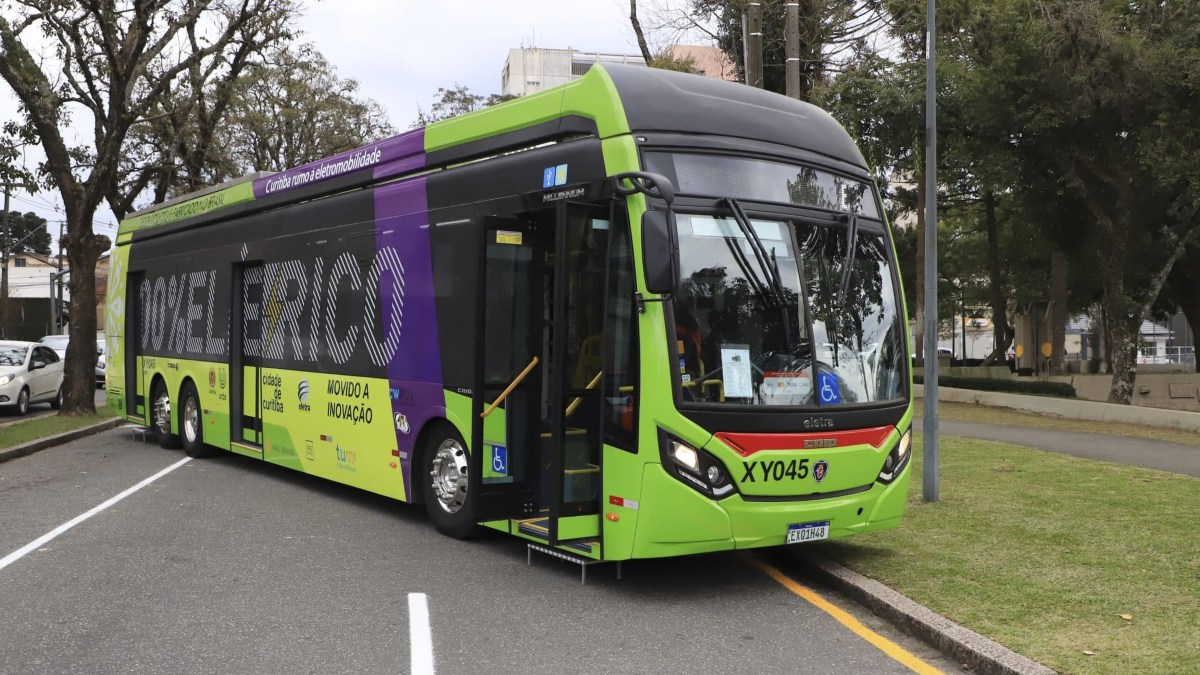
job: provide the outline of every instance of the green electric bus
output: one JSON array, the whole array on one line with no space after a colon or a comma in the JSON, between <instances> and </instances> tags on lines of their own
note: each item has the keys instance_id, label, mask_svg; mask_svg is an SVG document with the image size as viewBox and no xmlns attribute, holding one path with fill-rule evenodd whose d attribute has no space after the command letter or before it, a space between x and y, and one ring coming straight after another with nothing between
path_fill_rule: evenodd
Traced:
<instances>
[{"instance_id":1,"label":"green electric bus","mask_svg":"<svg viewBox=\"0 0 1200 675\"><path fill-rule=\"evenodd\" d=\"M890 230L866 163L845 131L828 114L811 105L739 84L642 67L599 64L574 82L282 172L251 176L136 212L120 224L107 295L108 404L151 430L158 442L199 457L222 449L424 506L439 532L462 538L481 525L584 560L620 560L806 542L895 527L906 499L912 410L906 317Z\"/></svg>"}]
</instances>

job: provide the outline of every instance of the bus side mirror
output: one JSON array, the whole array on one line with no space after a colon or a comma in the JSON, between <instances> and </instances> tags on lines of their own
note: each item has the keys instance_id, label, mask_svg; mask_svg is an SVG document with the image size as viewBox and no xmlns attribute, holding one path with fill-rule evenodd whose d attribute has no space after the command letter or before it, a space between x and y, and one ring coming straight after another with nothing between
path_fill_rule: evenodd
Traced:
<instances>
[{"instance_id":1,"label":"bus side mirror","mask_svg":"<svg viewBox=\"0 0 1200 675\"><path fill-rule=\"evenodd\" d=\"M676 225L674 212L668 211L647 211L642 217L642 249L646 287L647 292L659 294L669 294L674 292L678 285L679 279L678 246L676 239Z\"/></svg>"}]
</instances>

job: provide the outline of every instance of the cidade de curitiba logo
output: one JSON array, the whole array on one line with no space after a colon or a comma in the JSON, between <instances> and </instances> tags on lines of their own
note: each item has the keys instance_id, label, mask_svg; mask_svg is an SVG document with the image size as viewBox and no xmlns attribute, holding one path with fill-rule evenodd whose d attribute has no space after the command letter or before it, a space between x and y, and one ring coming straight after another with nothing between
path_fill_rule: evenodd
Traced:
<instances>
[{"instance_id":1,"label":"cidade de curitiba logo","mask_svg":"<svg viewBox=\"0 0 1200 675\"><path fill-rule=\"evenodd\" d=\"M242 313L246 328L243 348L247 356L315 363L322 352L337 365L346 364L356 352L365 351L373 365L386 366L398 351L402 329L405 292L405 271L395 247L384 246L367 261L347 251L333 258L296 259L246 268L243 278ZM228 348L222 317L214 317L214 299L229 290L218 286L216 270L152 277L142 285L139 297L143 319L140 337L142 350L180 352L191 355L226 356ZM362 316L348 315L344 298L347 290L353 295L362 295Z\"/></svg>"}]
</instances>

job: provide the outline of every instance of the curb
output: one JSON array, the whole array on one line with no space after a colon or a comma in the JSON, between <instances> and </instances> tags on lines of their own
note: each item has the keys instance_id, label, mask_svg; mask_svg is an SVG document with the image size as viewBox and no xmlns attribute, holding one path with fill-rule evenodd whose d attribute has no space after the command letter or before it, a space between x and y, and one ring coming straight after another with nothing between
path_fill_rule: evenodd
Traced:
<instances>
[{"instance_id":1,"label":"curb","mask_svg":"<svg viewBox=\"0 0 1200 675\"><path fill-rule=\"evenodd\" d=\"M1055 675L1056 671L1008 649L998 643L955 623L882 584L814 553L806 553L797 559L833 589L962 664L970 666L971 671L985 675Z\"/></svg>"},{"instance_id":2,"label":"curb","mask_svg":"<svg viewBox=\"0 0 1200 675\"><path fill-rule=\"evenodd\" d=\"M89 426L27 442L4 450L0 450L0 463L20 457L29 455L45 449L59 445L120 426L126 422L122 417L114 417L114 418Z\"/></svg>"}]
</instances>

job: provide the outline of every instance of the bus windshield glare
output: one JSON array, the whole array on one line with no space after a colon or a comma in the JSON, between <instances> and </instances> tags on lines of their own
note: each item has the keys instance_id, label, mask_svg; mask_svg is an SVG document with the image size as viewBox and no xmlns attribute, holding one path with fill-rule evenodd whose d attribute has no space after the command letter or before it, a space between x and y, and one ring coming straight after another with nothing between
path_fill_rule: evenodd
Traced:
<instances>
[{"instance_id":1,"label":"bus windshield glare","mask_svg":"<svg viewBox=\"0 0 1200 675\"><path fill-rule=\"evenodd\" d=\"M807 220L748 220L749 227L740 226L734 214L719 216L681 213L677 219L682 284L674 297L675 345L678 356L680 396L683 402L764 406L833 406L898 400L904 397L904 332L887 244L882 234L840 223L820 224Z\"/></svg>"}]
</instances>

